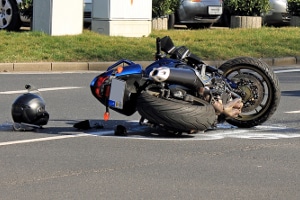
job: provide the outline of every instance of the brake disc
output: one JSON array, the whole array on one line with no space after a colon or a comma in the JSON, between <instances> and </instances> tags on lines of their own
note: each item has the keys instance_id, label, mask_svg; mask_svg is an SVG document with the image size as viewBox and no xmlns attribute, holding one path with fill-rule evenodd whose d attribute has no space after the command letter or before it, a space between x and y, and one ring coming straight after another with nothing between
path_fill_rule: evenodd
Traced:
<instances>
[{"instance_id":1,"label":"brake disc","mask_svg":"<svg viewBox=\"0 0 300 200\"><path fill-rule=\"evenodd\" d=\"M234 77L235 78L233 79L237 81L238 89L237 93L238 92L242 98L243 102L244 106L243 104L242 112L250 112L254 110L261 105L265 92L265 90L262 82L259 78L254 75L250 73L242 73L244 74L239 74Z\"/></svg>"}]
</instances>

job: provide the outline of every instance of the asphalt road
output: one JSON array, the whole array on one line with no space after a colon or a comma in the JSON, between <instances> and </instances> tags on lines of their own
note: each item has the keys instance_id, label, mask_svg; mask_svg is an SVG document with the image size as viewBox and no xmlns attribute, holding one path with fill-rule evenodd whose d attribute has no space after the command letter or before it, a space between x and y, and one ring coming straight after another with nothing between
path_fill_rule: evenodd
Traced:
<instances>
[{"instance_id":1,"label":"asphalt road","mask_svg":"<svg viewBox=\"0 0 300 200\"><path fill-rule=\"evenodd\" d=\"M282 96L279 108L273 117L263 125L249 129L237 129L226 124L220 125L219 129L193 135L185 135L181 137L174 137L158 134L154 130L137 125L139 118L138 113L128 118L111 111L111 121L103 123L104 129L93 129L83 132L73 128L74 123L83 120L101 120L105 108L90 94L89 83L98 74L93 72L71 73L38 73L34 74L18 73L0 73L0 109L1 113L0 126L0 199L138 199L244 199L284 199L295 200L300 198L300 124L300 108L299 103L300 89L300 68L290 68L284 67L275 69L280 81L282 92ZM30 83L39 88L46 102L46 109L50 114L50 120L44 129L24 132L12 131L12 122L10 111L12 102L24 91L24 85ZM128 129L129 137L117 137L113 135L113 128L119 124L124 124Z\"/></svg>"}]
</instances>

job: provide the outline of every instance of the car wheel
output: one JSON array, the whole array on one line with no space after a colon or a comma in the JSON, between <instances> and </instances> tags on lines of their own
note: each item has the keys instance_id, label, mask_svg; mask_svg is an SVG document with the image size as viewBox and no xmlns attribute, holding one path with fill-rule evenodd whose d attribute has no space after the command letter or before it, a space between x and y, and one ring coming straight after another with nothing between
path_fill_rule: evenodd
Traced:
<instances>
[{"instance_id":1,"label":"car wheel","mask_svg":"<svg viewBox=\"0 0 300 200\"><path fill-rule=\"evenodd\" d=\"M18 10L18 5L16 1L17 0L1 0L0 3L0 29L13 30L19 30L21 26L21 22Z\"/></svg>"}]
</instances>

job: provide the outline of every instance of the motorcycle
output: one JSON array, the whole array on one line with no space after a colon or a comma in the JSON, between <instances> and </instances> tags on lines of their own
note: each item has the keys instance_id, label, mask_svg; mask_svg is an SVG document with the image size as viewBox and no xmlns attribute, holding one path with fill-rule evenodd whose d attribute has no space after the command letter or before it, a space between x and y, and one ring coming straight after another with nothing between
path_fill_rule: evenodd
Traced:
<instances>
[{"instance_id":1,"label":"motorcycle","mask_svg":"<svg viewBox=\"0 0 300 200\"><path fill-rule=\"evenodd\" d=\"M184 46L174 46L172 39L168 36L156 39L156 46L155 61L144 69L141 65L129 60L125 59L120 60L111 66L104 72L97 76L91 81L90 86L93 96L103 104L106 108L104 115L104 120L109 120L109 108L121 114L128 116L133 115L136 111L141 115L140 124L142 125L146 124L152 127L158 127L176 134L189 133L195 133L216 127L218 123L226 122L232 125L243 128L250 128L261 124L268 120L276 110L279 104L281 95L279 82L276 76L270 67L262 60L249 57L240 57L229 60L225 62L218 68L206 64L197 56L190 52L188 48Z\"/></svg>"}]
</instances>

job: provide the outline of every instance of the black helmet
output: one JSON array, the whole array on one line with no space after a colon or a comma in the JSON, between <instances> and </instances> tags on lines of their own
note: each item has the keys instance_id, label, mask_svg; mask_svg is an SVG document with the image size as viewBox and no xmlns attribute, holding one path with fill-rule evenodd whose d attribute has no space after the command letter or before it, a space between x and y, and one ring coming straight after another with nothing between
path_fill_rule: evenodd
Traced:
<instances>
[{"instance_id":1,"label":"black helmet","mask_svg":"<svg viewBox=\"0 0 300 200\"><path fill-rule=\"evenodd\" d=\"M11 109L13 121L16 123L23 123L35 125L40 126L45 125L47 124L49 119L49 115L47 111L45 109L45 103L43 99L43 98L36 94L32 93L25 93L17 98L12 105L12 109Z\"/></svg>"}]
</instances>

